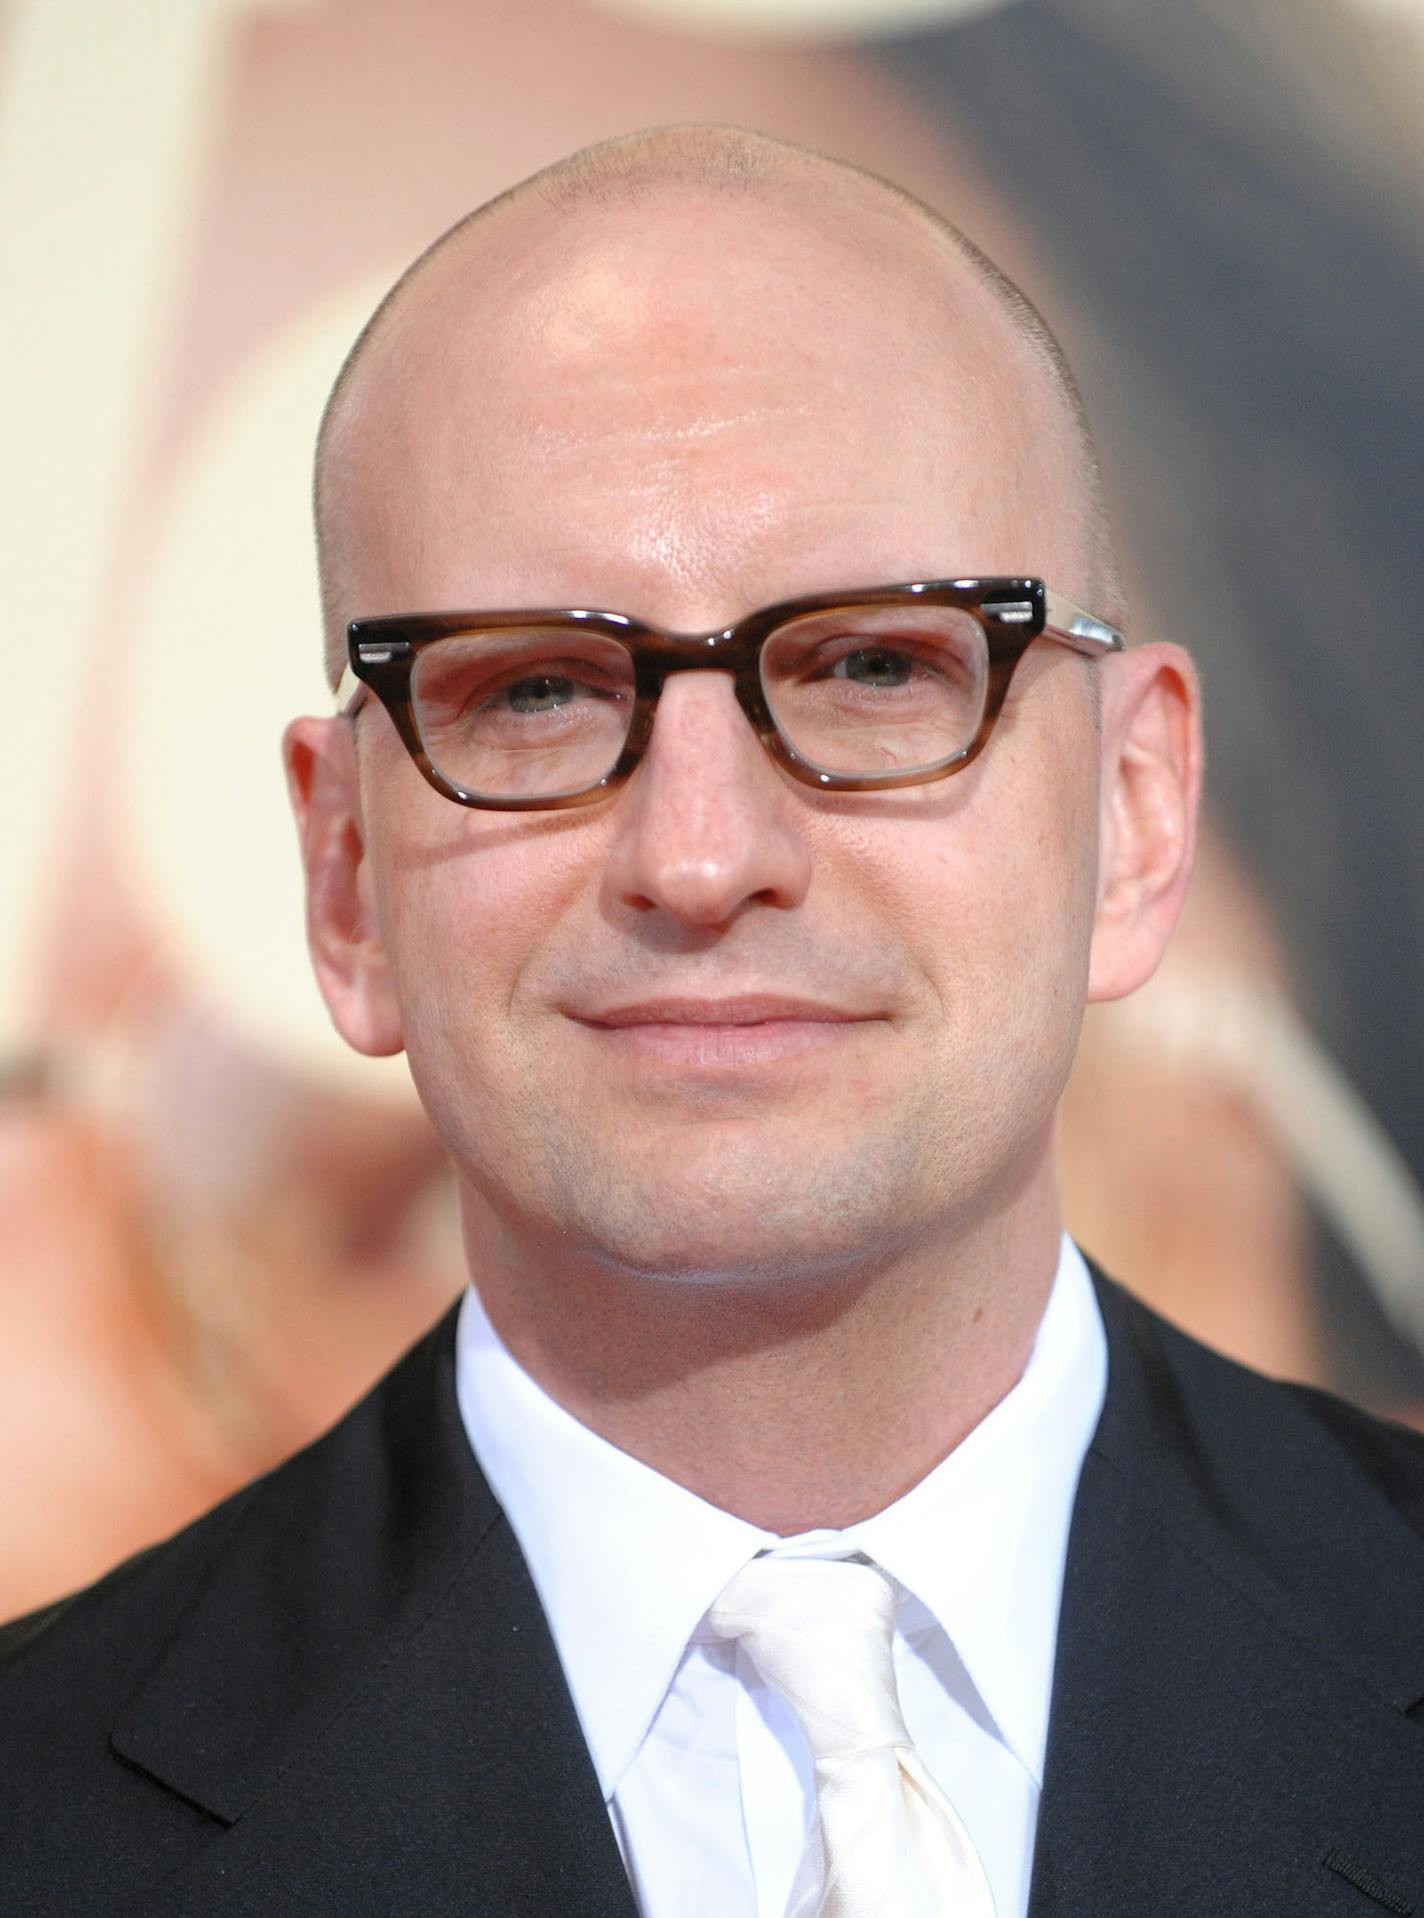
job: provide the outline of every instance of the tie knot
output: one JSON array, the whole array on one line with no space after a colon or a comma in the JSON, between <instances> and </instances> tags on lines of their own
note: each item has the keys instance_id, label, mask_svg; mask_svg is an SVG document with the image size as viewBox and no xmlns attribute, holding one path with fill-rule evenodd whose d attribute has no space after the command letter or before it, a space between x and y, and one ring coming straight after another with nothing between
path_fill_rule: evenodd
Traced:
<instances>
[{"instance_id":1,"label":"tie knot","mask_svg":"<svg viewBox=\"0 0 1424 1918\"><path fill-rule=\"evenodd\" d=\"M720 1637L739 1641L764 1681L783 1698L795 1717L817 1761L909 1742L896 1690L892 1646L897 1598L889 1580L876 1566L849 1560L764 1556L751 1561L737 1573L708 1611L709 1624Z\"/></svg>"}]
</instances>

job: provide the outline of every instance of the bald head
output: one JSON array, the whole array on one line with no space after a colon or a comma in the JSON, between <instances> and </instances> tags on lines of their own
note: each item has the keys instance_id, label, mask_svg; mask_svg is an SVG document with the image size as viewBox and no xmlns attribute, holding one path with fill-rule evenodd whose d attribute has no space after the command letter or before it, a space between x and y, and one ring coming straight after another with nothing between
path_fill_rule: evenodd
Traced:
<instances>
[{"instance_id":1,"label":"bald head","mask_svg":"<svg viewBox=\"0 0 1424 1918\"><path fill-rule=\"evenodd\" d=\"M339 676L350 617L416 607L401 556L424 551L428 512L468 521L466 571L455 565L438 605L550 604L597 599L594 580L582 587L569 518L596 525L601 487L646 503L635 537L609 527L627 567L626 610L677 623L673 610L638 601L639 563L686 587L686 606L714 586L756 599L865 581L759 570L758 518L776 513L779 474L872 435L882 457L903 440L947 488L978 498L986 528L981 550L907 554L898 573L1040 571L1113 618L1119 591L1092 443L1075 383L1052 333L1022 294L972 243L924 204L875 175L760 135L706 126L627 135L567 157L475 211L433 243L388 293L347 358L323 416L316 463L316 518L329 673ZM1037 528L1024 550L996 544L994 489L1005 520ZM525 570L487 563L500 542L544 548ZM709 624L746 607L707 599ZM725 527L723 576L714 582L711 549Z\"/></svg>"}]
</instances>

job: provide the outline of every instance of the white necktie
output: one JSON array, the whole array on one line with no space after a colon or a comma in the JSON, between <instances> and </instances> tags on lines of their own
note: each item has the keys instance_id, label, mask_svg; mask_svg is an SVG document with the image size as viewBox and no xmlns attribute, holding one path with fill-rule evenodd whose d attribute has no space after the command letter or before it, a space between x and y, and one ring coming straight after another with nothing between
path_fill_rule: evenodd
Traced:
<instances>
[{"instance_id":1,"label":"white necktie","mask_svg":"<svg viewBox=\"0 0 1424 1918\"><path fill-rule=\"evenodd\" d=\"M993 1900L982 1862L957 1813L929 1775L910 1739L899 1704L892 1654L896 1596L886 1576L868 1562L763 1556L753 1560L733 1578L707 1614L717 1635L740 1641L761 1676L786 1702L807 1740L814 1763L816 1821L787 1906L787 1918L994 1918Z\"/></svg>"}]
</instances>

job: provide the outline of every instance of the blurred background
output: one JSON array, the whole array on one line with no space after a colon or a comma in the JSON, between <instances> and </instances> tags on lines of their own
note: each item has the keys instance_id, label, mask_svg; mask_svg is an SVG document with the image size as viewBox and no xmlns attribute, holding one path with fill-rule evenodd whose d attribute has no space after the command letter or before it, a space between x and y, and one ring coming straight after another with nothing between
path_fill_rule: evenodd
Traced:
<instances>
[{"instance_id":1,"label":"blurred background","mask_svg":"<svg viewBox=\"0 0 1424 1918\"><path fill-rule=\"evenodd\" d=\"M276 745L286 717L325 706L306 487L323 394L377 294L424 244L473 205L580 143L652 123L697 117L754 126L876 168L935 203L1001 261L1055 322L1082 377L1129 566L1133 632L1191 645L1206 677L1212 799L1207 850L1173 959L1135 1001L1093 1013L1062 1126L1069 1222L1111 1270L1186 1327L1274 1373L1324 1384L1403 1418L1424 1415L1424 835L1420 615L1424 415L1424 0L96 0L0 0L0 188L4 749L0 756L0 1616L40 1603L170 1530L322 1429L439 1314L463 1280L447 1171L397 1062L355 1060L330 1034L304 959L298 873Z\"/></svg>"}]
</instances>

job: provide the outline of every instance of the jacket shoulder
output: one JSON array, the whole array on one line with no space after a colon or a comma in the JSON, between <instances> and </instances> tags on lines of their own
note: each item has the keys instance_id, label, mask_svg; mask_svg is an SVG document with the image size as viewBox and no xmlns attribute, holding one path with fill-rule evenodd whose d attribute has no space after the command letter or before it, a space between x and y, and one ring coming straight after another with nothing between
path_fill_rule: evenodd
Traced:
<instances>
[{"instance_id":1,"label":"jacket shoulder","mask_svg":"<svg viewBox=\"0 0 1424 1918\"><path fill-rule=\"evenodd\" d=\"M467 1445L461 1473L455 1400L448 1375L453 1323L451 1314L326 1435L167 1540L138 1554L93 1585L0 1628L0 1883L25 1885L24 1911L84 1918L124 1907L103 1901L120 1885L150 1882L195 1840L210 1837L225 1822L200 1800L160 1790L123 1749L122 1727L153 1679L186 1645L197 1664L191 1687L169 1687L172 1735L205 1745L241 1735L251 1697L253 1664L294 1712L320 1686L334 1682L405 1599L410 1569L393 1536L417 1552L412 1527L439 1541L486 1505ZM224 1708L202 1713L194 1701L204 1686ZM91 1856L106 1857L106 1877L95 1886ZM85 1831L87 1851L72 1844L74 1830Z\"/></svg>"},{"instance_id":2,"label":"jacket shoulder","mask_svg":"<svg viewBox=\"0 0 1424 1918\"><path fill-rule=\"evenodd\" d=\"M108 1682L100 1688L121 1687L127 1672L159 1649L174 1615L200 1586L207 1568L239 1526L258 1489L256 1484L247 1486L169 1538L135 1554L91 1584L34 1611L0 1624L0 1688L12 1700L32 1669L41 1673L46 1688L90 1666Z\"/></svg>"},{"instance_id":3,"label":"jacket shoulder","mask_svg":"<svg viewBox=\"0 0 1424 1918\"><path fill-rule=\"evenodd\" d=\"M1424 1536L1424 1432L1368 1411L1328 1391L1297 1382L1274 1379L1220 1353L1176 1327L1095 1268L1094 1277L1109 1332L1110 1352L1131 1346L1142 1392L1154 1399L1158 1412L1169 1412L1173 1438L1187 1438L1197 1456L1212 1455L1223 1467L1233 1458L1256 1472L1272 1468L1293 1470L1331 1458L1344 1481L1355 1483L1362 1495L1375 1494Z\"/></svg>"},{"instance_id":4,"label":"jacket shoulder","mask_svg":"<svg viewBox=\"0 0 1424 1918\"><path fill-rule=\"evenodd\" d=\"M1402 1686L1416 1699L1424 1682L1424 1631L1403 1596L1424 1581L1424 1435L1310 1386L1273 1380L1213 1351L1174 1327L1095 1270L1094 1277L1109 1339L1108 1399L1090 1451L1109 1467L1120 1496L1155 1511L1169 1536L1303 1635L1321 1644L1350 1645L1392 1695Z\"/></svg>"},{"instance_id":5,"label":"jacket shoulder","mask_svg":"<svg viewBox=\"0 0 1424 1918\"><path fill-rule=\"evenodd\" d=\"M89 1918L124 1909L119 1889L163 1869L181 1847L202 1839L213 1824L196 1806L176 1801L163 1806L136 1772L116 1762L110 1745L114 1719L156 1659L250 1510L254 1493L250 1487L165 1542L140 1553L88 1588L0 1627L0 1879L4 1885L3 1909ZM84 1859L103 1855L105 1871L98 1881Z\"/></svg>"}]
</instances>

